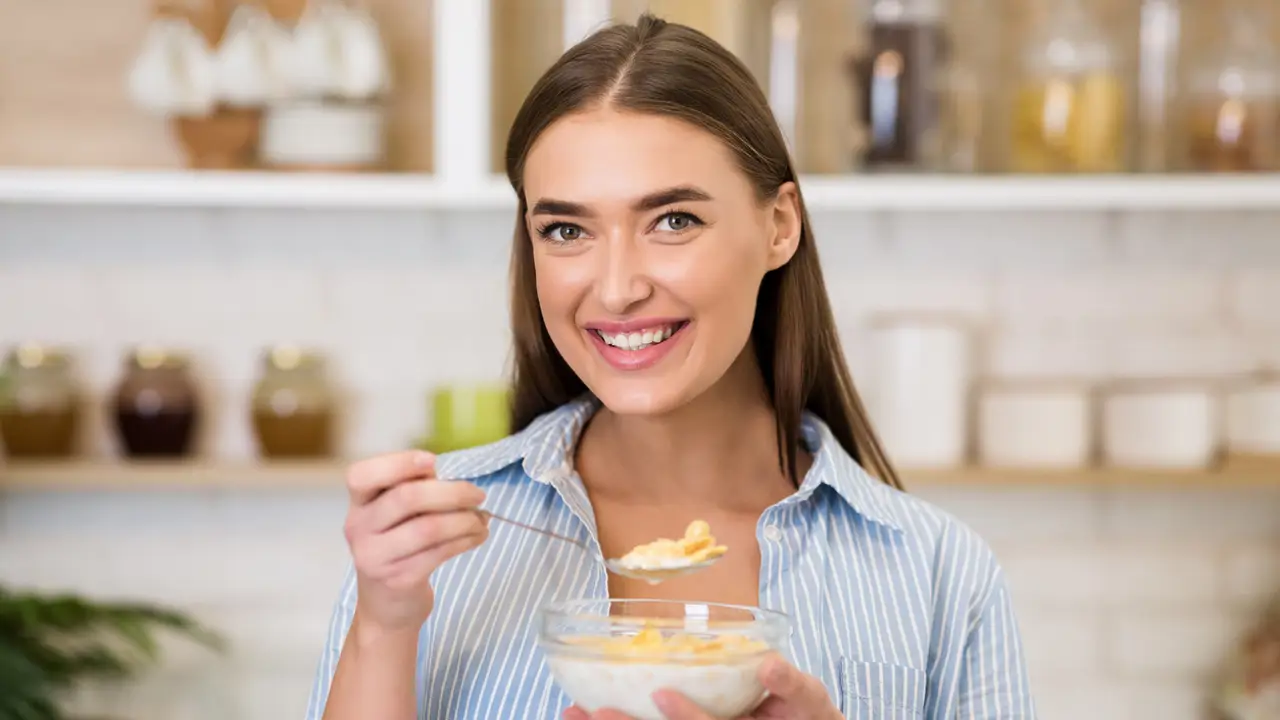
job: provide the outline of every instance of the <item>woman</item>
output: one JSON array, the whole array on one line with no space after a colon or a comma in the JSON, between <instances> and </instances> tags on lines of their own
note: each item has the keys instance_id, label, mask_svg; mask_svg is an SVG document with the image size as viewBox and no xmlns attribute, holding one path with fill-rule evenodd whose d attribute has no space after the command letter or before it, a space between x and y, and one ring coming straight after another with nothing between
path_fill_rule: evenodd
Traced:
<instances>
[{"instance_id":1,"label":"woman","mask_svg":"<svg viewBox=\"0 0 1280 720\"><path fill-rule=\"evenodd\" d=\"M782 610L796 620L787 663L775 658L761 673L772 696L754 717L795 720L849 717L1030 718L1034 715L1006 582L986 545L957 521L900 491L847 374L794 169L762 92L732 55L699 32L646 16L635 25L605 28L565 54L533 88L510 133L506 170L520 200L513 259L514 435L490 446L437 457L409 451L359 462L348 472L351 506L345 527L355 563L336 610L308 718L338 720L586 718L554 685L535 646L534 616L539 605L573 597L655 597L756 605ZM653 587L608 574L601 561L657 537L677 537L692 519L705 519L730 552L706 571ZM583 540L592 553L500 522L488 525L474 509L480 508ZM707 720L681 696L660 693L655 700L670 720Z\"/></svg>"}]
</instances>

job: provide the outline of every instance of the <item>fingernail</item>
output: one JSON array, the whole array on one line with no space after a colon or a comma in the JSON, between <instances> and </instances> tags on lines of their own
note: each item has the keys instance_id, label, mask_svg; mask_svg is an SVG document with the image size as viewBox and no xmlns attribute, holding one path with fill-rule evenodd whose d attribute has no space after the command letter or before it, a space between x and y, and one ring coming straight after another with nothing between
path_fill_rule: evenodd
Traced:
<instances>
[{"instance_id":1,"label":"fingernail","mask_svg":"<svg viewBox=\"0 0 1280 720\"><path fill-rule=\"evenodd\" d=\"M424 452L419 452L414 459L414 465L418 467L430 467L434 462L435 456L430 453Z\"/></svg>"}]
</instances>

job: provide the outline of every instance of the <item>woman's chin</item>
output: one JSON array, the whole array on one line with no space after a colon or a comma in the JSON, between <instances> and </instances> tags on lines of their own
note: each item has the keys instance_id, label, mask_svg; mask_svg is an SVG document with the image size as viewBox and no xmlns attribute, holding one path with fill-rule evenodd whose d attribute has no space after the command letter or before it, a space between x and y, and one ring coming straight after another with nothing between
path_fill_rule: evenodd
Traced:
<instances>
[{"instance_id":1,"label":"woman's chin","mask_svg":"<svg viewBox=\"0 0 1280 720\"><path fill-rule=\"evenodd\" d=\"M678 384L658 378L647 378L643 380L616 381L603 383L601 387L592 388L593 393L603 406L615 415L654 416L662 415L672 412L688 402L688 394L682 391Z\"/></svg>"}]
</instances>

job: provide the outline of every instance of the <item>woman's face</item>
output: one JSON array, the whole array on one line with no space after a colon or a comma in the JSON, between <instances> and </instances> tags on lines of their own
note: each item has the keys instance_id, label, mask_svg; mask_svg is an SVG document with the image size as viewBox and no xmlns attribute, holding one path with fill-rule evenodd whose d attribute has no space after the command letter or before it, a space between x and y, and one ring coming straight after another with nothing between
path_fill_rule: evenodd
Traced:
<instances>
[{"instance_id":1,"label":"woman's face","mask_svg":"<svg viewBox=\"0 0 1280 720\"><path fill-rule=\"evenodd\" d=\"M563 358L606 407L618 414L662 414L675 410L717 383L748 346L760 283L765 273L788 262L801 235L798 199L790 182L774 199L762 204L729 150L713 135L676 119L602 109L566 116L541 133L526 159L524 185L539 300L549 334Z\"/></svg>"}]
</instances>

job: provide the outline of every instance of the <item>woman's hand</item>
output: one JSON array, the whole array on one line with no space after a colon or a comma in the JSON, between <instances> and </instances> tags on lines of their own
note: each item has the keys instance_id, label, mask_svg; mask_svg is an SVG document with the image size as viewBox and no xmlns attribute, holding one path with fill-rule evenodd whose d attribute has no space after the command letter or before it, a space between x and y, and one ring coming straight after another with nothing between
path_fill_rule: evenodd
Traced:
<instances>
[{"instance_id":1,"label":"woman's hand","mask_svg":"<svg viewBox=\"0 0 1280 720\"><path fill-rule=\"evenodd\" d=\"M352 552L358 583L357 614L361 627L385 633L417 632L432 610L434 598L428 578L444 562L481 544L488 536L487 522L475 511L486 495L481 489L467 482L438 480L435 476L435 456L427 452L411 451L380 456L357 463L349 469L346 481L351 499L344 532Z\"/></svg>"},{"instance_id":2,"label":"woman's hand","mask_svg":"<svg viewBox=\"0 0 1280 720\"><path fill-rule=\"evenodd\" d=\"M736 720L843 720L841 713L832 703L827 691L820 681L797 670L779 657L773 656L761 664L760 679L770 696L750 714ZM668 720L716 720L701 710L683 695L672 691L663 690L654 694L654 702ZM566 710L563 716L564 720L633 720L624 714L607 709L588 714L575 706Z\"/></svg>"}]
</instances>

